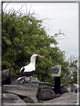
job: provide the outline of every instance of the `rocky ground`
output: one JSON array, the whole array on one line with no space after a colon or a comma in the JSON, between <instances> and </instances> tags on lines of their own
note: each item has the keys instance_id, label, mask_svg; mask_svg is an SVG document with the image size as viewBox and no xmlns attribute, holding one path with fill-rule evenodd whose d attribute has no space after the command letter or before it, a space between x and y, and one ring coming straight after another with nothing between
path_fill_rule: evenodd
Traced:
<instances>
[{"instance_id":1,"label":"rocky ground","mask_svg":"<svg viewBox=\"0 0 80 106\"><path fill-rule=\"evenodd\" d=\"M50 83L46 82L41 82L36 78L32 77L30 83L29 78L25 78L25 81L23 83L17 82L16 81L17 76L13 75L9 75L9 71L8 70L4 70L2 74L3 75L2 79L3 87L1 85L0 90L2 87L2 102L4 106L9 106L9 105L11 106L15 104L17 105L18 104L20 106L24 106L22 105L26 106L30 104L30 105L33 104L37 104L37 106L40 104L50 105L55 104L78 104L79 99L78 95L79 97L79 86L76 84L71 84L69 85L65 84L61 84L61 94L57 95L55 94L54 89L54 85Z\"/></svg>"}]
</instances>

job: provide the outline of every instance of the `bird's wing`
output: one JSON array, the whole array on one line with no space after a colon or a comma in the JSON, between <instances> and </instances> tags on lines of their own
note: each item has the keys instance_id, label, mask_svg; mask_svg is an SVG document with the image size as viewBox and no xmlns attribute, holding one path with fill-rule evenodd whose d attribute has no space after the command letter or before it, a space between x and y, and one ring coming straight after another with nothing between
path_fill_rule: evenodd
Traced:
<instances>
[{"instance_id":1,"label":"bird's wing","mask_svg":"<svg viewBox=\"0 0 80 106\"><path fill-rule=\"evenodd\" d=\"M24 67L23 66L20 70L20 72L24 72L24 69L23 71Z\"/></svg>"},{"instance_id":2,"label":"bird's wing","mask_svg":"<svg viewBox=\"0 0 80 106\"><path fill-rule=\"evenodd\" d=\"M28 72L35 71L35 66L34 65L30 63L30 64L21 68L20 73L22 69L23 70L24 67L24 72Z\"/></svg>"}]
</instances>

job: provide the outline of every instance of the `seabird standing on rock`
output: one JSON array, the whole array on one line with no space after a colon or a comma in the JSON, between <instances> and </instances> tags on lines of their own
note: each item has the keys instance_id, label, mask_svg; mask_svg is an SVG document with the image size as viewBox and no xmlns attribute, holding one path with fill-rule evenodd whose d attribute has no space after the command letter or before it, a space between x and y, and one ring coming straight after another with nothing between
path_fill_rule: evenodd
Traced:
<instances>
[{"instance_id":1,"label":"seabird standing on rock","mask_svg":"<svg viewBox=\"0 0 80 106\"><path fill-rule=\"evenodd\" d=\"M36 63L36 58L45 58L45 57L37 54L33 54L30 59L30 63L27 65L21 68L20 73L20 75L18 79L16 80L18 81L22 79L25 79L26 77L30 77L30 81L31 80L31 76L32 76L36 69L35 65Z\"/></svg>"}]
</instances>

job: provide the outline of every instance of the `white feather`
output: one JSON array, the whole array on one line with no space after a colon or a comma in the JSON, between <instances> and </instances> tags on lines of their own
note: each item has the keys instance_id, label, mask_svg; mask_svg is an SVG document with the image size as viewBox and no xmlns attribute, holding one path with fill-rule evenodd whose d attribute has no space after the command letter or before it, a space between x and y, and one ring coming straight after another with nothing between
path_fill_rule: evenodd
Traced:
<instances>
[{"instance_id":1,"label":"white feather","mask_svg":"<svg viewBox=\"0 0 80 106\"><path fill-rule=\"evenodd\" d=\"M20 73L23 68L24 68L24 72L28 72L35 71L36 67L35 66L36 60L36 56L38 56L38 54L35 54L31 56L30 60L30 64L28 64L28 65L21 68Z\"/></svg>"},{"instance_id":2,"label":"white feather","mask_svg":"<svg viewBox=\"0 0 80 106\"><path fill-rule=\"evenodd\" d=\"M32 63L28 64L30 65L24 66L24 69L25 67L24 72L28 72L35 71L36 68L35 67ZM23 66L20 71L21 73L22 68L23 70Z\"/></svg>"}]
</instances>

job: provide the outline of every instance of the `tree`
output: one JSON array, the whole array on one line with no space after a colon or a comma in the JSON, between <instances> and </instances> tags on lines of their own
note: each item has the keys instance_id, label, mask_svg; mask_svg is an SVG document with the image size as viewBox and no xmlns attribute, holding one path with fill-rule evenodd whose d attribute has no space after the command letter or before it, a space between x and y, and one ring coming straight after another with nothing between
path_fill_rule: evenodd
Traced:
<instances>
[{"instance_id":1,"label":"tree","mask_svg":"<svg viewBox=\"0 0 80 106\"><path fill-rule=\"evenodd\" d=\"M63 83L67 81L65 80L63 80L64 74L68 72L68 68L69 64L66 60L65 62L65 52L60 50L59 47L57 47L58 42L55 39L55 37L48 35L42 26L42 20L39 20L34 17L29 17L28 15L24 16L20 15L22 14L16 15L15 11L14 11L10 13L3 13L3 17L2 34L2 53L2 68L4 69L8 68L11 74L19 74L19 71L21 67L28 64L29 62L30 56L35 53L40 54L46 57L45 59L41 59L37 60L36 69L36 71L34 75L32 76L36 76L40 81L46 81L54 83L54 79L51 75L51 67L57 65L61 65L62 67L61 71L62 75L61 80ZM54 47L51 47L51 44L54 44Z\"/></svg>"},{"instance_id":2,"label":"tree","mask_svg":"<svg viewBox=\"0 0 80 106\"><path fill-rule=\"evenodd\" d=\"M68 66L69 70L65 75L65 79L67 80L67 83L76 83L77 85L77 73L78 71L77 66L77 62L78 62L76 57L73 55L72 54L68 60L69 64L69 68Z\"/></svg>"}]
</instances>

